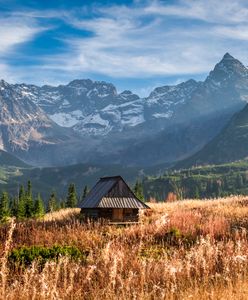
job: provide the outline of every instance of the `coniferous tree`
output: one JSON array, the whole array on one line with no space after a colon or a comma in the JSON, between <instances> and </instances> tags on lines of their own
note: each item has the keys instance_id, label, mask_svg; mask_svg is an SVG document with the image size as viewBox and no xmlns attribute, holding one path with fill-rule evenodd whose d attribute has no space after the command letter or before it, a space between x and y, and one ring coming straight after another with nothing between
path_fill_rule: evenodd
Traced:
<instances>
[{"instance_id":1,"label":"coniferous tree","mask_svg":"<svg viewBox=\"0 0 248 300\"><path fill-rule=\"evenodd\" d=\"M21 185L19 191L17 207L17 213L16 217L20 219L25 218L26 214L26 210L25 197L25 191L23 185Z\"/></svg>"},{"instance_id":2,"label":"coniferous tree","mask_svg":"<svg viewBox=\"0 0 248 300\"><path fill-rule=\"evenodd\" d=\"M208 197L212 196L213 190L213 183L212 179L210 179L207 181L206 190L206 196Z\"/></svg>"},{"instance_id":3,"label":"coniferous tree","mask_svg":"<svg viewBox=\"0 0 248 300\"><path fill-rule=\"evenodd\" d=\"M194 197L195 199L199 199L200 198L200 194L198 186L197 185L195 186Z\"/></svg>"},{"instance_id":4,"label":"coniferous tree","mask_svg":"<svg viewBox=\"0 0 248 300\"><path fill-rule=\"evenodd\" d=\"M9 197L7 192L3 192L0 199L0 220L4 221L4 220L10 216L9 201Z\"/></svg>"},{"instance_id":5,"label":"coniferous tree","mask_svg":"<svg viewBox=\"0 0 248 300\"><path fill-rule=\"evenodd\" d=\"M221 188L221 181L219 180L215 180L213 183L213 187L214 195L215 197L219 197L221 194L222 189Z\"/></svg>"},{"instance_id":6,"label":"coniferous tree","mask_svg":"<svg viewBox=\"0 0 248 300\"><path fill-rule=\"evenodd\" d=\"M47 211L50 212L56 211L58 209L57 204L57 200L55 192L52 192L49 198L48 202L48 206Z\"/></svg>"},{"instance_id":7,"label":"coniferous tree","mask_svg":"<svg viewBox=\"0 0 248 300\"><path fill-rule=\"evenodd\" d=\"M34 206L32 192L32 187L30 179L28 182L27 188L27 192L25 194L25 217L29 218L33 216L34 214Z\"/></svg>"},{"instance_id":8,"label":"coniferous tree","mask_svg":"<svg viewBox=\"0 0 248 300\"><path fill-rule=\"evenodd\" d=\"M43 201L39 193L35 201L34 206L34 216L37 217L41 217L45 214L45 210Z\"/></svg>"},{"instance_id":9,"label":"coniferous tree","mask_svg":"<svg viewBox=\"0 0 248 300\"><path fill-rule=\"evenodd\" d=\"M62 209L66 207L66 204L64 200L63 200L61 201L60 202L60 208Z\"/></svg>"},{"instance_id":10,"label":"coniferous tree","mask_svg":"<svg viewBox=\"0 0 248 300\"><path fill-rule=\"evenodd\" d=\"M68 188L68 192L66 202L66 207L76 207L77 205L77 198L76 189L74 184L70 184Z\"/></svg>"},{"instance_id":11,"label":"coniferous tree","mask_svg":"<svg viewBox=\"0 0 248 300\"><path fill-rule=\"evenodd\" d=\"M86 184L83 191L82 200L84 200L89 192L89 189L87 185Z\"/></svg>"},{"instance_id":12,"label":"coniferous tree","mask_svg":"<svg viewBox=\"0 0 248 300\"><path fill-rule=\"evenodd\" d=\"M238 174L236 178L236 187L239 189L243 187L244 183L243 182L243 178L241 174Z\"/></svg>"},{"instance_id":13,"label":"coniferous tree","mask_svg":"<svg viewBox=\"0 0 248 300\"><path fill-rule=\"evenodd\" d=\"M28 180L27 187L27 192L26 193L28 197L32 198L32 187L31 182L32 181Z\"/></svg>"},{"instance_id":14,"label":"coniferous tree","mask_svg":"<svg viewBox=\"0 0 248 300\"><path fill-rule=\"evenodd\" d=\"M223 188L226 192L228 189L228 183L227 176L224 176L223 179Z\"/></svg>"},{"instance_id":15,"label":"coniferous tree","mask_svg":"<svg viewBox=\"0 0 248 300\"><path fill-rule=\"evenodd\" d=\"M137 198L143 201L144 201L144 196L142 183L137 180L134 187L134 193Z\"/></svg>"},{"instance_id":16,"label":"coniferous tree","mask_svg":"<svg viewBox=\"0 0 248 300\"><path fill-rule=\"evenodd\" d=\"M14 198L10 198L9 204L10 214L12 216L17 217L18 205L18 200L15 196Z\"/></svg>"}]
</instances>

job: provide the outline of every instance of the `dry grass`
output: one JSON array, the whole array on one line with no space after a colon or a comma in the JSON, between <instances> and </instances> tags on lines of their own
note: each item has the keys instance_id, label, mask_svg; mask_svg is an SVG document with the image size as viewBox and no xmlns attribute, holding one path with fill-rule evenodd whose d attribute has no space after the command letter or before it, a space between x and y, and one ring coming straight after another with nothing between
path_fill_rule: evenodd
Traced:
<instances>
[{"instance_id":1,"label":"dry grass","mask_svg":"<svg viewBox=\"0 0 248 300\"><path fill-rule=\"evenodd\" d=\"M120 228L97 224L82 224L78 218L79 210L67 210L47 216L43 220L14 224L0 227L1 251L2 259L0 277L1 299L131 299L248 299L248 242L247 238L248 220L248 197L230 197L230 198L204 201L189 200L165 204L151 204L152 210L141 216L142 224L136 226ZM25 245L38 245L51 246L55 244L76 246L82 250L89 250L90 254L86 263L72 261L67 258L60 258L58 262L49 261L41 271L36 262L31 267L13 271L6 262L6 258L10 249Z\"/></svg>"},{"instance_id":2,"label":"dry grass","mask_svg":"<svg viewBox=\"0 0 248 300\"><path fill-rule=\"evenodd\" d=\"M43 218L44 221L58 221L74 217L80 213L80 208L68 208L64 209L61 209L58 211L47 213Z\"/></svg>"}]
</instances>

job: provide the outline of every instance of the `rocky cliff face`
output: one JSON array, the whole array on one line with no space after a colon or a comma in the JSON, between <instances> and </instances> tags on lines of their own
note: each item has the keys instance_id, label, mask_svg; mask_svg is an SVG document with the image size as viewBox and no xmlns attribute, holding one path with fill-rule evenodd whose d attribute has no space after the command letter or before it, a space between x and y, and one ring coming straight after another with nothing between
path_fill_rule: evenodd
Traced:
<instances>
[{"instance_id":1,"label":"rocky cliff face","mask_svg":"<svg viewBox=\"0 0 248 300\"><path fill-rule=\"evenodd\" d=\"M51 149L55 152L70 144L72 145L78 142L76 135L71 129L63 129L50 119L40 106L30 99L29 94L24 95L24 91L19 88L6 82L2 80L0 82L0 149L13 153L31 163L46 164L46 161L58 161L52 157Z\"/></svg>"},{"instance_id":2,"label":"rocky cliff face","mask_svg":"<svg viewBox=\"0 0 248 300\"><path fill-rule=\"evenodd\" d=\"M172 86L164 86L154 89L148 97L141 98L130 91L118 93L114 85L102 81L82 80L75 80L66 85L41 87L25 84L17 84L11 85L1 80L0 85L0 103L1 107L0 116L0 148L15 153L26 160L39 161L38 157L42 155L47 164L60 160L62 164L98 159L102 160L104 156L112 156L111 161L116 156L116 161L120 161L119 155L123 157L122 163L129 159L131 147L139 149L139 154L149 165L158 161L143 149L149 149L148 145L155 144L158 149L159 154L153 154L161 161L168 162L190 154L206 143L220 131L231 115L243 107L248 99L248 70L243 64L227 53L211 72L204 82L198 82L191 80ZM181 138L187 127L187 134L194 143ZM208 126L208 122L217 122L215 126L211 123L211 131L207 132L203 129ZM172 150L173 156L161 150L166 148ZM64 154L56 155L57 151ZM224 117L216 118L218 114Z\"/></svg>"},{"instance_id":3,"label":"rocky cliff face","mask_svg":"<svg viewBox=\"0 0 248 300\"><path fill-rule=\"evenodd\" d=\"M161 118L166 124L169 119L176 122L194 117L194 114L204 114L234 105L239 101L248 99L248 70L237 60L227 53L223 58L215 67L204 82L197 82L192 80L173 86L164 86L154 89L148 97L143 99L134 94L130 91L125 91L118 94L116 89L112 84L101 81L83 80L75 80L66 85L61 85L56 87L48 86L39 87L32 85L21 84L10 86L14 91L18 93L20 98L30 100L44 110L49 117L60 126L71 127L76 131L83 135L96 136L106 135L113 131L119 131ZM187 115L181 112L187 110Z\"/></svg>"}]
</instances>

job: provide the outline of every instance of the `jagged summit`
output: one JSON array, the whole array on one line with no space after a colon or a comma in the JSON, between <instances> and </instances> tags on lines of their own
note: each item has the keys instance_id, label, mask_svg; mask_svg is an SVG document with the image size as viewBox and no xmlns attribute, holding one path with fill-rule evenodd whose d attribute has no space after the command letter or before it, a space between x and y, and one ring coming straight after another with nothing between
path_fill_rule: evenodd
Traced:
<instances>
[{"instance_id":1,"label":"jagged summit","mask_svg":"<svg viewBox=\"0 0 248 300\"><path fill-rule=\"evenodd\" d=\"M248 77L248 69L237 59L232 56L228 53L226 53L220 62L216 64L213 71L211 71L206 81L207 84L216 85L223 85L229 86L235 84L236 81L242 79L243 78L247 79Z\"/></svg>"},{"instance_id":2,"label":"jagged summit","mask_svg":"<svg viewBox=\"0 0 248 300\"><path fill-rule=\"evenodd\" d=\"M5 81L5 80L1 79L0 82L0 87L3 88L11 86Z\"/></svg>"},{"instance_id":3,"label":"jagged summit","mask_svg":"<svg viewBox=\"0 0 248 300\"><path fill-rule=\"evenodd\" d=\"M226 54L224 55L222 60L229 60L232 59L230 60L235 59L232 55L229 54L231 53L226 52L228 53L224 53Z\"/></svg>"},{"instance_id":4,"label":"jagged summit","mask_svg":"<svg viewBox=\"0 0 248 300\"><path fill-rule=\"evenodd\" d=\"M205 81L196 81L192 79L178 84L161 86L154 89L147 98L142 98L128 90L118 93L116 88L113 84L103 81L96 81L89 79L76 79L67 84L56 86L41 86L22 84L9 84L4 81L0 81L0 149L9 150L13 149L21 158L30 156L35 164L44 146L53 154L61 150L71 164L77 161L89 161L97 158L96 148L100 157L110 153L116 155L115 162L120 164L120 161L137 164L137 159L135 155L129 155L128 149L134 142L140 145L143 140L144 144L140 150L142 161L148 164L160 161L165 162L178 159L180 155L185 155L197 150L216 134L217 130L224 124L231 114L239 110L248 100L248 70L236 59L227 52ZM151 147L156 141L151 142L150 138L156 137L163 131L167 134L158 142L157 153L152 154ZM199 131L202 125L203 118L211 119L213 127L212 132ZM53 162L60 156L52 157L47 155L44 160ZM182 124L188 124L188 133L183 132ZM214 119L216 114L220 115L219 120ZM196 128L193 122L200 122ZM65 144L70 151L64 151ZM149 149L146 156L143 149ZM64 155L61 159L64 165Z\"/></svg>"}]
</instances>

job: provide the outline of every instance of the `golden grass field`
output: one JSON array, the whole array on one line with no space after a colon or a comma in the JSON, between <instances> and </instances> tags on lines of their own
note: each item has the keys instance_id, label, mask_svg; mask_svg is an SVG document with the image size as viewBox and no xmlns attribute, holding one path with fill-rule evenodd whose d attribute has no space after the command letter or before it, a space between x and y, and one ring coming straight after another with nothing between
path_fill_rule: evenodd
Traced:
<instances>
[{"instance_id":1,"label":"golden grass field","mask_svg":"<svg viewBox=\"0 0 248 300\"><path fill-rule=\"evenodd\" d=\"M150 204L152 209L141 216L141 224L128 227L117 227L99 224L81 223L79 216L79 209L69 209L46 215L42 220L36 221L16 222L12 220L9 224L0 226L1 247L0 252L1 257L0 274L0 299L93 299L102 300L152 299L248 299L248 197L240 196L236 196L223 199L207 200L188 200L170 203ZM42 269L35 262L28 268L14 269L8 265L8 254L12 249L25 245L29 246L34 245L51 246L55 244L62 245L74 245L80 249L90 251L86 262L74 261L62 256L58 261L48 261Z\"/></svg>"}]
</instances>

